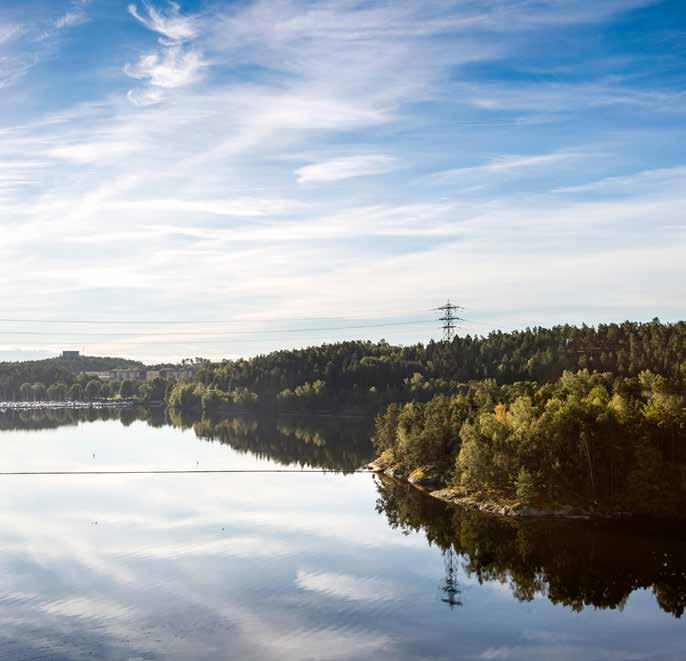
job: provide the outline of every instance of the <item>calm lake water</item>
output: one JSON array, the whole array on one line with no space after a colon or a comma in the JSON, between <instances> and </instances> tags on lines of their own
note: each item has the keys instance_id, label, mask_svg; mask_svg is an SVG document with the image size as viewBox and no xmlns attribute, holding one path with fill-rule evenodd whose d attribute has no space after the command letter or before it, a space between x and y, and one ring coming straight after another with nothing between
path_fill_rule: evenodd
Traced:
<instances>
[{"instance_id":1,"label":"calm lake water","mask_svg":"<svg viewBox=\"0 0 686 661\"><path fill-rule=\"evenodd\" d=\"M686 534L662 525L650 529L593 523L510 523L447 507L414 490L353 470L371 458L367 424L344 419L183 421L158 412L122 413L56 412L41 415L1 413L2 472L197 469L272 469L290 467L299 472L149 475L0 475L0 659L235 659L239 660L446 659L686 659Z\"/></svg>"}]
</instances>

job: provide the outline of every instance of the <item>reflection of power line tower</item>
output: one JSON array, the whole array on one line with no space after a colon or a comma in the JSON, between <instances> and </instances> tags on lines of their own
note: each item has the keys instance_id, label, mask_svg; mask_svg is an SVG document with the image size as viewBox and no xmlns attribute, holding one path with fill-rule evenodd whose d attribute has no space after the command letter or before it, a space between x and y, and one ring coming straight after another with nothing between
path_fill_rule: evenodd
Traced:
<instances>
[{"instance_id":1,"label":"reflection of power line tower","mask_svg":"<svg viewBox=\"0 0 686 661\"><path fill-rule=\"evenodd\" d=\"M461 306L454 305L448 300L446 304L435 309L444 313L438 320L443 322L443 340L447 342L451 341L454 335L456 326L456 322L462 319L456 315L456 311L463 309Z\"/></svg>"},{"instance_id":2,"label":"reflection of power line tower","mask_svg":"<svg viewBox=\"0 0 686 661\"><path fill-rule=\"evenodd\" d=\"M443 555L445 568L445 581L441 589L445 596L440 599L449 605L451 609L462 604L461 600L459 599L460 591L457 578L457 571L455 555L451 547L443 551Z\"/></svg>"}]
</instances>

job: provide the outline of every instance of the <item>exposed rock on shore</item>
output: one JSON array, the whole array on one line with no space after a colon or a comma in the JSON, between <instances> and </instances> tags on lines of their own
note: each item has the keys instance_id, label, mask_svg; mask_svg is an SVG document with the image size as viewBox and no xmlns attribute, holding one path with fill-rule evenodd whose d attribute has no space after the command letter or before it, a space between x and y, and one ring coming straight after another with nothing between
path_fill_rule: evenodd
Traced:
<instances>
[{"instance_id":1,"label":"exposed rock on shore","mask_svg":"<svg viewBox=\"0 0 686 661\"><path fill-rule=\"evenodd\" d=\"M381 473L394 480L405 481L427 493L433 497L448 503L467 509L477 510L485 514L504 516L515 518L551 518L584 519L600 518L611 519L631 518L632 514L628 512L594 512L571 508L552 509L538 508L516 502L508 503L479 499L472 496L467 496L458 489L451 487L435 489L441 483L445 484L432 467L424 467L418 468L409 473L396 462L391 450L388 450L367 466L370 471Z\"/></svg>"}]
</instances>

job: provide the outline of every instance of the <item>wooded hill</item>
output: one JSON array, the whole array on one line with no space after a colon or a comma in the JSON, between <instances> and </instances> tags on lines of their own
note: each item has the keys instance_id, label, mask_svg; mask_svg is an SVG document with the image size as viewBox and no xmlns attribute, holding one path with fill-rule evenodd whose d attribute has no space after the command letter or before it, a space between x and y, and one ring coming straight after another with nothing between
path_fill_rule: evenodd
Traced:
<instances>
[{"instance_id":1,"label":"wooded hill","mask_svg":"<svg viewBox=\"0 0 686 661\"><path fill-rule=\"evenodd\" d=\"M63 384L69 387L76 382L78 373L89 371L107 371L112 369L134 367L143 367L142 362L116 357L96 357L82 356L78 358L68 359L61 357L32 361L0 362L0 399L22 399L21 386L25 384L41 384L46 390L50 385Z\"/></svg>"},{"instance_id":2,"label":"wooded hill","mask_svg":"<svg viewBox=\"0 0 686 661\"><path fill-rule=\"evenodd\" d=\"M204 365L197 373L193 384L180 385L169 401L180 408L201 408L203 396L209 407L230 403L246 406L273 406L287 410L377 412L391 403L429 400L436 394L456 393L460 384L475 380L492 379L498 384L511 384L519 381L554 382L566 371L610 372L621 377L636 377L645 370L664 376L676 390L682 390L686 381L686 323L665 324L655 320L649 323L626 322L595 327L566 325L509 332L494 331L485 337L471 336L455 337L451 343L437 342L401 347L379 342L351 341L272 353L242 360L229 360Z\"/></svg>"}]
</instances>

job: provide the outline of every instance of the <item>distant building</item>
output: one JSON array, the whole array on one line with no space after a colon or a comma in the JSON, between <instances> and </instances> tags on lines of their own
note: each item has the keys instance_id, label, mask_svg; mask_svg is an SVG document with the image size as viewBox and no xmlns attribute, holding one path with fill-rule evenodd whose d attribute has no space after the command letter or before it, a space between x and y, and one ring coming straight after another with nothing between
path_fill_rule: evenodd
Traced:
<instances>
[{"instance_id":1,"label":"distant building","mask_svg":"<svg viewBox=\"0 0 686 661\"><path fill-rule=\"evenodd\" d=\"M122 368L120 369L114 369L109 371L111 381L119 382L128 380L135 381L146 380L146 371L134 368Z\"/></svg>"},{"instance_id":2,"label":"distant building","mask_svg":"<svg viewBox=\"0 0 686 661\"><path fill-rule=\"evenodd\" d=\"M102 381L109 381L111 378L111 373L108 371L87 371L80 373L87 376L98 379Z\"/></svg>"},{"instance_id":3,"label":"distant building","mask_svg":"<svg viewBox=\"0 0 686 661\"><path fill-rule=\"evenodd\" d=\"M177 379L189 378L193 376L196 369L192 366L183 367L161 368L157 371L159 376L166 379Z\"/></svg>"},{"instance_id":4,"label":"distant building","mask_svg":"<svg viewBox=\"0 0 686 661\"><path fill-rule=\"evenodd\" d=\"M85 371L80 374L105 381L120 382L128 380L133 381L142 381L149 380L159 377L171 380L178 380L186 378L191 378L199 367L192 365L183 366L165 367L154 370L150 370L135 368L118 368L107 371Z\"/></svg>"},{"instance_id":5,"label":"distant building","mask_svg":"<svg viewBox=\"0 0 686 661\"><path fill-rule=\"evenodd\" d=\"M62 358L65 359L76 359L80 358L80 351L66 350L62 352Z\"/></svg>"}]
</instances>

